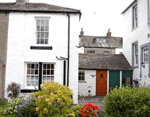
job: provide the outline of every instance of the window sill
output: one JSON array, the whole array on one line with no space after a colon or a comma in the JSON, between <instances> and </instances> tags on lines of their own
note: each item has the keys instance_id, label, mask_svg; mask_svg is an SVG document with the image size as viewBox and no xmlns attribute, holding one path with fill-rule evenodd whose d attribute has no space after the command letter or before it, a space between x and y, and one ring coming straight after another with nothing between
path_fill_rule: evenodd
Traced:
<instances>
[{"instance_id":1,"label":"window sill","mask_svg":"<svg viewBox=\"0 0 150 117\"><path fill-rule=\"evenodd\" d=\"M41 50L52 50L52 46L30 46L30 49Z\"/></svg>"},{"instance_id":2,"label":"window sill","mask_svg":"<svg viewBox=\"0 0 150 117\"><path fill-rule=\"evenodd\" d=\"M38 91L39 90L31 89L21 89L21 91L19 92L24 93L30 93Z\"/></svg>"},{"instance_id":3,"label":"window sill","mask_svg":"<svg viewBox=\"0 0 150 117\"><path fill-rule=\"evenodd\" d=\"M80 83L86 83L86 81L77 81Z\"/></svg>"},{"instance_id":4,"label":"window sill","mask_svg":"<svg viewBox=\"0 0 150 117\"><path fill-rule=\"evenodd\" d=\"M138 27L138 26L134 28L133 27L131 31L133 31L137 29Z\"/></svg>"},{"instance_id":5,"label":"window sill","mask_svg":"<svg viewBox=\"0 0 150 117\"><path fill-rule=\"evenodd\" d=\"M136 68L139 68L139 66L133 66L134 70Z\"/></svg>"}]
</instances>

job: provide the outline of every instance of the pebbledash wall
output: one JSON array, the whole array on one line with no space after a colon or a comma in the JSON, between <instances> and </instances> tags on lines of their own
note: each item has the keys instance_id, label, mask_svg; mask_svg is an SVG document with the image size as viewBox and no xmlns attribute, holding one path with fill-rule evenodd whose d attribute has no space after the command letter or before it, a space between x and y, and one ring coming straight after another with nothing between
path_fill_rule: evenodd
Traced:
<instances>
[{"instance_id":1,"label":"pebbledash wall","mask_svg":"<svg viewBox=\"0 0 150 117\"><path fill-rule=\"evenodd\" d=\"M123 46L123 52L125 56L131 65L133 64L132 53L133 53L132 44L135 44L133 43L138 42L138 64L135 68L133 65L134 70L133 73L133 79L141 79L140 85L142 86L145 85L147 86L150 85L150 78L149 74L150 68L149 63L145 63L145 67L144 69L141 65L142 59L142 55L141 50L142 52L142 47L144 47L144 45L149 45L150 41L150 37L149 39L148 35L150 31L150 27L148 27L148 0L139 0L133 4L124 14L123 12L124 22L124 27ZM138 27L134 29L132 29L132 25L133 7L136 3L137 4L138 20ZM150 53L150 46L149 48L149 53ZM150 58L150 54L149 54L149 58Z\"/></svg>"},{"instance_id":2,"label":"pebbledash wall","mask_svg":"<svg viewBox=\"0 0 150 117\"><path fill-rule=\"evenodd\" d=\"M47 14L41 13L15 13L11 12L9 15L8 41L7 61L6 68L6 81L5 90L10 82L13 82L20 83L22 89L28 89L30 88L26 86L25 69L26 71L25 64L28 62L42 62L53 63L55 64L54 77L54 82L59 82L57 83L63 84L63 62L62 60L58 60L57 61L56 56L61 57L59 56L66 57L67 59L68 35L68 18L67 14L55 14L45 13ZM73 92L74 93L73 97L74 103L78 103L78 48L77 48L79 41L78 43L79 37L78 38L79 30L79 15L77 14L70 14L70 63L69 86ZM36 25L35 22L35 17L48 17L50 18L49 23L49 44L45 46L52 46L52 50L34 50L30 49L30 46L38 46L40 45L36 45L35 32ZM5 96L6 98L6 94L5 92ZM34 87L31 88L34 89Z\"/></svg>"}]
</instances>

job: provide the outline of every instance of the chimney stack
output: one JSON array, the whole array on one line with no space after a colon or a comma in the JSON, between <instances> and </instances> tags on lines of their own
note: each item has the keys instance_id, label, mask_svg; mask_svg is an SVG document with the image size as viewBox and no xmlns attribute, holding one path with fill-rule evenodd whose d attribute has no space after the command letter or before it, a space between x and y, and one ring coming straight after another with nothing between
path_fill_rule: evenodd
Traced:
<instances>
[{"instance_id":1,"label":"chimney stack","mask_svg":"<svg viewBox=\"0 0 150 117\"><path fill-rule=\"evenodd\" d=\"M110 27L108 30L107 37L111 37Z\"/></svg>"},{"instance_id":2,"label":"chimney stack","mask_svg":"<svg viewBox=\"0 0 150 117\"><path fill-rule=\"evenodd\" d=\"M16 5L24 5L25 3L29 3L29 0L16 0Z\"/></svg>"},{"instance_id":3,"label":"chimney stack","mask_svg":"<svg viewBox=\"0 0 150 117\"><path fill-rule=\"evenodd\" d=\"M80 33L79 37L82 38L84 36L84 32L82 27Z\"/></svg>"}]
</instances>

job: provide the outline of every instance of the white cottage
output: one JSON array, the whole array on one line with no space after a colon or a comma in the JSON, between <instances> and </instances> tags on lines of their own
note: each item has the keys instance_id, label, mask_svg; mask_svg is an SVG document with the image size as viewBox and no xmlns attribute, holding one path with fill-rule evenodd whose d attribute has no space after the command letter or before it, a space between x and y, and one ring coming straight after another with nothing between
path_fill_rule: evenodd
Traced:
<instances>
[{"instance_id":1,"label":"white cottage","mask_svg":"<svg viewBox=\"0 0 150 117\"><path fill-rule=\"evenodd\" d=\"M45 81L52 81L69 86L74 93L73 97L74 103L78 103L78 48L75 46L78 46L79 40L78 33L79 35L79 22L81 14L80 10L73 9L62 7L52 5L43 3L29 3L28 0L17 0L16 3L0 3L0 69L0 97L6 96L5 92L7 87L10 82L15 82L21 84L21 92L31 92L35 90L35 88L40 89L39 85Z\"/></svg>"},{"instance_id":2,"label":"white cottage","mask_svg":"<svg viewBox=\"0 0 150 117\"><path fill-rule=\"evenodd\" d=\"M134 69L133 76L134 81L135 79L135 83L139 81L140 81L140 86L150 86L150 45L150 0L134 0L122 13L124 21L124 27L123 48L123 52L125 56Z\"/></svg>"}]
</instances>

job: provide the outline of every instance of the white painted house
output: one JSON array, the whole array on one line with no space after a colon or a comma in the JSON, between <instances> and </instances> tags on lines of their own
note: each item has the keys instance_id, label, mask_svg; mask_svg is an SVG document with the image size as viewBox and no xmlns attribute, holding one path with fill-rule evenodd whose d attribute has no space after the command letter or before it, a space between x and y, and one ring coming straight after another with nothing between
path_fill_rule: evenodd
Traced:
<instances>
[{"instance_id":1,"label":"white painted house","mask_svg":"<svg viewBox=\"0 0 150 117\"><path fill-rule=\"evenodd\" d=\"M5 55L6 62L1 62L4 66L4 73L1 77L0 82L5 82L5 90L10 82L15 82L21 84L21 92L30 92L34 91L35 87L39 89L40 84L44 81L52 81L69 86L74 93L73 97L74 103L78 103L78 48L77 48L79 41L79 23L81 14L80 10L73 9L62 7L41 3L30 3L26 0L17 0L16 3L0 3L0 19L2 15L7 16L6 19L1 20L7 25L8 30L6 30L7 34L2 38L3 33L0 29L0 44L2 44L3 40L7 40L5 48L7 49L6 54L0 55L1 56ZM1 52L3 48L0 47ZM6 98L6 92L5 95Z\"/></svg>"},{"instance_id":2,"label":"white painted house","mask_svg":"<svg viewBox=\"0 0 150 117\"><path fill-rule=\"evenodd\" d=\"M135 0L122 12L124 20L124 25L123 30L124 28L123 45L123 52L125 56L134 69L133 76L133 80L134 78L135 82L139 81L140 86L150 86L150 0Z\"/></svg>"}]
</instances>

